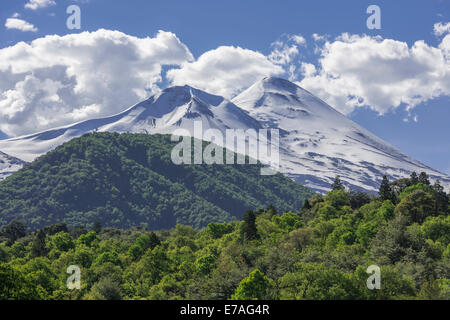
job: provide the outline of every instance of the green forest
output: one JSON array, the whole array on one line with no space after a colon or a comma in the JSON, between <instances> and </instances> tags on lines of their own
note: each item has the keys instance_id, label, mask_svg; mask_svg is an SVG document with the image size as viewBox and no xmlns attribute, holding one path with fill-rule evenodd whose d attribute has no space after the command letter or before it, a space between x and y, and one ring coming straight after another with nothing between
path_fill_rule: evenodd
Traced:
<instances>
[{"instance_id":1,"label":"green forest","mask_svg":"<svg viewBox=\"0 0 450 320\"><path fill-rule=\"evenodd\" d=\"M0 253L0 299L51 299L96 300L143 299L158 300L199 299L238 300L264 299L302 300L307 299L450 299L450 231L449 196L437 182L431 184L426 174L412 174L410 178L392 182L384 178L378 196L345 190L338 176L333 185L333 190L325 195L316 194L304 201L302 209L297 211L277 212L275 205L235 214L243 217L238 221L209 223L205 228L196 228L179 224L167 230L150 231L145 225L124 230L108 227L96 222L88 229L82 226L70 227L63 223L54 224L29 232L21 221L13 221L1 228ZM381 267L381 289L369 290L366 283L369 276L366 271L371 264ZM81 268L81 289L68 290L66 283L69 276L66 271L71 264Z\"/></svg>"},{"instance_id":2,"label":"green forest","mask_svg":"<svg viewBox=\"0 0 450 320\"><path fill-rule=\"evenodd\" d=\"M103 226L124 229L134 227L144 227L154 230L174 228L177 224L191 225L196 228L202 228L212 222L229 222L241 219L244 212L272 204L281 211L299 210L304 200L314 194L312 190L294 182L280 173L270 176L260 176L261 164L253 165L175 165L171 159L171 152L176 143L171 141L171 135L126 134L95 132L73 140L40 157L0 183L0 228L15 220L22 220L33 230L65 221L70 227L91 227L96 222L100 222ZM204 148L210 143L204 142Z\"/></svg>"}]
</instances>

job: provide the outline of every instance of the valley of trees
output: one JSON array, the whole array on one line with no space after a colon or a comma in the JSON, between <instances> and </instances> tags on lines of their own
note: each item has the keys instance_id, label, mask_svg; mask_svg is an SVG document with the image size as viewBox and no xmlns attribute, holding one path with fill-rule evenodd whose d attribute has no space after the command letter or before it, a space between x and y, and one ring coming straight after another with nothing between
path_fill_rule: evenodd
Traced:
<instances>
[{"instance_id":1,"label":"valley of trees","mask_svg":"<svg viewBox=\"0 0 450 320\"><path fill-rule=\"evenodd\" d=\"M337 177L332 191L325 195L315 195L305 201L303 208L298 212L277 212L276 206L246 212L240 221L210 223L202 229L179 225L169 230L150 231L143 227L124 230L107 227L95 222L88 230L81 226L68 228L66 224L54 224L29 232L24 224L18 221L12 221L1 229L0 250L0 299L165 299L402 299L450 299L450 225L449 196L438 183L430 184L426 175L413 174L411 178L390 182L385 178L376 197L364 193L347 191ZM366 286L368 266L376 264L381 268L381 290L369 290ZM81 267L81 289L70 290L66 287L67 269L71 264Z\"/></svg>"},{"instance_id":2,"label":"valley of trees","mask_svg":"<svg viewBox=\"0 0 450 320\"><path fill-rule=\"evenodd\" d=\"M178 223L201 228L212 222L229 222L240 219L245 211L274 204L280 211L299 210L304 200L314 194L312 190L296 183L279 173L272 176L260 176L261 165L175 165L171 159L171 151L177 143L171 142L170 135L125 134L96 132L74 139L37 159L0 183L0 228L15 220L22 220L33 230L64 221L71 227L91 227L94 222L99 222L104 226L124 229L134 227L143 226L153 230L174 228Z\"/></svg>"}]
</instances>

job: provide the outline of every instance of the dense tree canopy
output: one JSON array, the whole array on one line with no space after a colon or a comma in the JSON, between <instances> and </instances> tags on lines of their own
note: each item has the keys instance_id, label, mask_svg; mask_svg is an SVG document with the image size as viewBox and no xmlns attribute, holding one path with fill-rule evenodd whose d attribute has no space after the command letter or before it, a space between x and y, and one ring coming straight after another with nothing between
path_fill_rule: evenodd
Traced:
<instances>
[{"instance_id":1,"label":"dense tree canopy","mask_svg":"<svg viewBox=\"0 0 450 320\"><path fill-rule=\"evenodd\" d=\"M391 200L357 196L358 201L352 199L356 194L339 189L324 195L314 195L300 212L285 212L279 216L273 206L248 212L242 221L211 223L205 228L197 230L188 226L179 225L169 230L150 231L143 227L122 230L106 227L96 231L79 228L68 228L62 224L48 226L34 232L23 235L11 242L6 233L0 241L0 299L271 299L450 299L450 218L449 203L443 204L443 195L430 185L419 182L403 181L390 183L396 197ZM66 287L67 269L71 264L81 267L81 289L71 291ZM381 290L368 290L366 283L368 278L367 267L375 264L381 268Z\"/></svg>"},{"instance_id":2,"label":"dense tree canopy","mask_svg":"<svg viewBox=\"0 0 450 320\"><path fill-rule=\"evenodd\" d=\"M93 133L70 141L41 157L0 183L0 227L7 225L14 219L23 220L32 230L60 222L66 222L69 226L90 227L96 223L95 231L99 232L99 226L126 228L144 225L154 230L174 227L178 223L199 227L203 227L212 222L228 222L242 218L243 212L273 205L283 211L300 209L304 200L314 194L311 190L294 182L280 174L269 176L260 176L261 165L175 165L171 159L171 151L176 144L166 135L125 134L111 133ZM15 224L5 231L13 242L21 232Z\"/></svg>"}]
</instances>

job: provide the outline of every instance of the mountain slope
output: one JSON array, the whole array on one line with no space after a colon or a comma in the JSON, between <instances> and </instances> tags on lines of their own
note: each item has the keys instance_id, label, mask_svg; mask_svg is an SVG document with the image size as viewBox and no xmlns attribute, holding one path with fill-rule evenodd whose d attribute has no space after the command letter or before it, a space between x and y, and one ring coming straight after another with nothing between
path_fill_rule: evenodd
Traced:
<instances>
[{"instance_id":1,"label":"mountain slope","mask_svg":"<svg viewBox=\"0 0 450 320\"><path fill-rule=\"evenodd\" d=\"M37 157L74 138L93 131L104 132L164 134L170 134L176 129L186 129L194 136L194 121L201 121L204 130L211 128L218 129L222 132L229 128L256 129L262 128L259 122L252 118L245 112L224 98L207 93L187 86L181 87L170 87L121 113L110 117L89 120L39 133L7 140L0 140L0 149L25 161L32 161Z\"/></svg>"},{"instance_id":2,"label":"mountain slope","mask_svg":"<svg viewBox=\"0 0 450 320\"><path fill-rule=\"evenodd\" d=\"M450 187L450 178L444 174L430 168L405 154L355 123L307 91L286 80L275 78L266 78L252 86L231 101L248 112L265 127L272 128L278 128L284 133L281 142L282 171L294 179L317 190L327 191L335 176L339 175L344 182L353 188L371 191L376 191L383 175L387 175L392 180L409 176L412 171L420 172L425 171L434 179L440 179L446 187Z\"/></svg>"},{"instance_id":3,"label":"mountain slope","mask_svg":"<svg viewBox=\"0 0 450 320\"><path fill-rule=\"evenodd\" d=\"M240 217L245 210L261 208L272 204L281 211L291 210L297 211L305 199L314 194L311 190L296 183L280 174L273 176L260 176L260 165L174 165L171 160L171 152L176 143L170 141L170 135L158 135L104 133L93 133L74 139L32 162L0 183L0 227L15 219L23 220L33 229L63 221L71 225L88 226L98 220L105 226L125 228L144 224L153 229L170 228L179 223L202 227L211 222L229 221Z\"/></svg>"},{"instance_id":4,"label":"mountain slope","mask_svg":"<svg viewBox=\"0 0 450 320\"><path fill-rule=\"evenodd\" d=\"M130 133L169 134L178 129L186 129L190 135L202 139L194 131L194 121L201 121L204 130L211 128L217 129L224 134L227 129L243 129L280 128L280 144L281 172L293 179L316 190L328 191L335 175L339 175L346 185L352 188L373 192L377 191L383 175L387 175L391 181L409 176L412 171L420 172L425 170L433 180L439 179L446 188L450 189L450 177L430 168L400 151L347 118L309 92L286 80L275 78L266 78L253 85L230 102L222 97L213 95L188 86L170 87L117 115L99 119L94 119L31 135L0 141L0 149L12 156L31 162L37 157L74 138L93 131ZM241 154L245 151L238 149Z\"/></svg>"}]
</instances>

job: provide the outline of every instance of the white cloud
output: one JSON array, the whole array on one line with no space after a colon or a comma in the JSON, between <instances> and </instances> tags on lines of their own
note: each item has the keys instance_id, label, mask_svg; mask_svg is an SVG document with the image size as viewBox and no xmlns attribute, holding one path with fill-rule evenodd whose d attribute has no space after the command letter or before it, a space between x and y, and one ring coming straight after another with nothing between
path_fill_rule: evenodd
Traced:
<instances>
[{"instance_id":1,"label":"white cloud","mask_svg":"<svg viewBox=\"0 0 450 320\"><path fill-rule=\"evenodd\" d=\"M325 41L330 37L327 35L320 35L316 33L313 33L312 36L313 40L317 42L321 41Z\"/></svg>"},{"instance_id":2,"label":"white cloud","mask_svg":"<svg viewBox=\"0 0 450 320\"><path fill-rule=\"evenodd\" d=\"M193 59L189 50L173 33L160 31L154 38L137 38L120 32L101 29L95 32L86 32L61 36L53 35L37 39L29 43L20 42L13 46L0 49L0 130L11 136L31 133L97 116L104 116L116 113L148 96L149 92L159 90L157 84L161 79L162 65L180 65Z\"/></svg>"},{"instance_id":3,"label":"white cloud","mask_svg":"<svg viewBox=\"0 0 450 320\"><path fill-rule=\"evenodd\" d=\"M37 10L38 9L43 8L57 4L52 0L28 0L30 1L25 4L25 8L33 10Z\"/></svg>"},{"instance_id":4,"label":"white cloud","mask_svg":"<svg viewBox=\"0 0 450 320\"><path fill-rule=\"evenodd\" d=\"M289 80L293 81L296 77L297 66L295 60L300 57L300 52L299 47L306 47L306 41L304 37L300 35L283 35L281 38L271 44L272 50L268 56L269 60L275 64L282 66L286 71L289 76Z\"/></svg>"},{"instance_id":5,"label":"white cloud","mask_svg":"<svg viewBox=\"0 0 450 320\"><path fill-rule=\"evenodd\" d=\"M37 32L38 30L34 25L24 20L13 17L14 18L9 18L6 20L5 27L8 29L15 29L26 32L32 31L30 32Z\"/></svg>"},{"instance_id":6,"label":"white cloud","mask_svg":"<svg viewBox=\"0 0 450 320\"><path fill-rule=\"evenodd\" d=\"M271 44L272 50L268 57L273 63L281 65L287 65L291 63L299 54L299 50L298 46L300 45L302 46L306 45L306 41L302 36L298 35L285 35L280 39L276 41Z\"/></svg>"},{"instance_id":7,"label":"white cloud","mask_svg":"<svg viewBox=\"0 0 450 320\"><path fill-rule=\"evenodd\" d=\"M302 62L300 67L301 73L303 76L307 78L315 76L317 71L315 66L314 64Z\"/></svg>"},{"instance_id":8,"label":"white cloud","mask_svg":"<svg viewBox=\"0 0 450 320\"><path fill-rule=\"evenodd\" d=\"M450 33L450 22L444 24L440 22L435 24L434 25L434 34L437 36L442 36L443 34Z\"/></svg>"},{"instance_id":9,"label":"white cloud","mask_svg":"<svg viewBox=\"0 0 450 320\"><path fill-rule=\"evenodd\" d=\"M438 48L427 45L424 41L417 41L410 47L404 42L376 37L344 34L331 42L327 41L321 48L321 56L315 73L311 66L303 66L304 77L299 84L317 95L342 112L349 113L357 107L368 106L382 114L403 104L410 110L418 104L442 95L450 95L450 35L444 38Z\"/></svg>"},{"instance_id":10,"label":"white cloud","mask_svg":"<svg viewBox=\"0 0 450 320\"><path fill-rule=\"evenodd\" d=\"M203 90L230 98L265 76L281 76L285 75L344 113L351 113L356 107L368 106L381 114L403 105L410 111L418 104L442 95L450 95L450 34L445 35L438 47L429 46L423 41L418 41L411 46L404 42L378 37L344 34L333 40L316 35L319 60L314 64L302 60L301 50L307 47L303 36L285 36L272 44L272 51L266 55L252 50L229 46L222 46L203 54L195 60L189 50L173 33L160 31L154 38L137 38L117 31L103 30L63 36L55 35L37 39L29 43L20 42L13 46L0 49L0 130L11 136L30 133L90 118L114 114L147 97L149 93L159 90L158 84L162 78L162 65L176 66L167 72L167 80L174 85L188 84Z\"/></svg>"},{"instance_id":11,"label":"white cloud","mask_svg":"<svg viewBox=\"0 0 450 320\"><path fill-rule=\"evenodd\" d=\"M300 35L293 35L290 37L296 44L301 45L306 45L306 41L304 37Z\"/></svg>"},{"instance_id":12,"label":"white cloud","mask_svg":"<svg viewBox=\"0 0 450 320\"><path fill-rule=\"evenodd\" d=\"M265 56L258 52L238 47L226 46L221 47L207 52L201 55L196 61L184 64L180 69L173 69L168 71L167 78L175 85L183 85L187 84L212 93L221 95L230 98L255 82L266 76L279 75L284 72L282 68L271 61Z\"/></svg>"}]
</instances>

